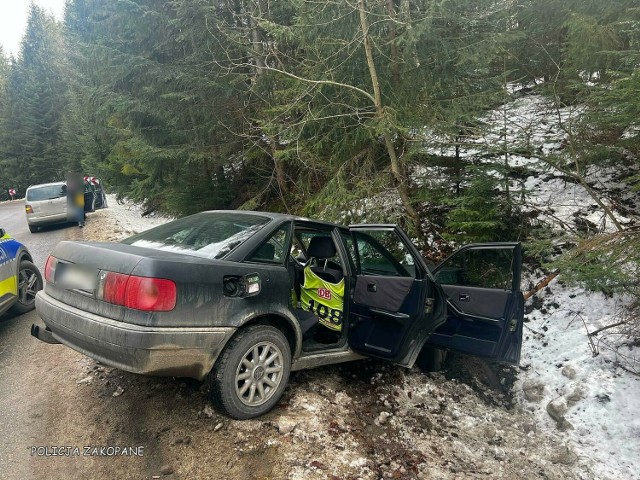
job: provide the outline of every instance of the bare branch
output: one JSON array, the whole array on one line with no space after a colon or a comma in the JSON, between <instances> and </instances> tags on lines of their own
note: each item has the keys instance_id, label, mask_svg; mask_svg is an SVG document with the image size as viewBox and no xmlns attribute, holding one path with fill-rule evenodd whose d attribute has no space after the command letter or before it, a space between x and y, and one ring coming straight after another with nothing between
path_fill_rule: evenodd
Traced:
<instances>
[{"instance_id":1,"label":"bare branch","mask_svg":"<svg viewBox=\"0 0 640 480\"><path fill-rule=\"evenodd\" d=\"M276 72L303 82L319 85L330 85L350 89L358 92L363 95L370 100L375 104L375 100L374 96L363 90L355 86L339 82L328 80L317 80L307 79L285 71L275 68L269 66L265 66L263 70Z\"/></svg>"}]
</instances>

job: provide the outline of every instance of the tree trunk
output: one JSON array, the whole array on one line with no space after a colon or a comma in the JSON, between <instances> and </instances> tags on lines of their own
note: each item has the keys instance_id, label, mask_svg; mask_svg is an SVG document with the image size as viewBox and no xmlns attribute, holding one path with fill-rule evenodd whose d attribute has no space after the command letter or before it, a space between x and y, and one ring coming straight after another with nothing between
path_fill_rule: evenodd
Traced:
<instances>
[{"instance_id":1,"label":"tree trunk","mask_svg":"<svg viewBox=\"0 0 640 480\"><path fill-rule=\"evenodd\" d=\"M385 144L390 160L391 171L395 182L395 185L403 205L412 223L416 233L421 237L420 219L418 214L411 204L407 180L405 175L403 175L393 141L392 133L385 126L384 138ZM357 7L358 8L366 58L374 92L374 103L376 111L376 117L380 122L384 121L385 112L382 102L381 94L377 72L372 52L371 41L368 34L369 30L365 6L365 0L358 0Z\"/></svg>"},{"instance_id":2,"label":"tree trunk","mask_svg":"<svg viewBox=\"0 0 640 480\"><path fill-rule=\"evenodd\" d=\"M253 15L250 15L250 28L252 51L252 56L254 61L256 77L262 74L266 65L264 59L264 51L261 36L258 27L258 25Z\"/></svg>"},{"instance_id":3,"label":"tree trunk","mask_svg":"<svg viewBox=\"0 0 640 480\"><path fill-rule=\"evenodd\" d=\"M391 59L392 81L393 86L398 87L400 86L400 71L399 54L396 42L397 35L396 24L396 15L394 3L394 0L386 0L386 5L387 13L391 21L389 23L389 40L391 52Z\"/></svg>"},{"instance_id":4,"label":"tree trunk","mask_svg":"<svg viewBox=\"0 0 640 480\"><path fill-rule=\"evenodd\" d=\"M276 179L281 199L286 210L288 213L290 211L286 201L286 197L289 193L286 178L286 173L283 161L277 158L277 149L278 143L277 136L273 135L269 137L270 149L276 175Z\"/></svg>"}]
</instances>

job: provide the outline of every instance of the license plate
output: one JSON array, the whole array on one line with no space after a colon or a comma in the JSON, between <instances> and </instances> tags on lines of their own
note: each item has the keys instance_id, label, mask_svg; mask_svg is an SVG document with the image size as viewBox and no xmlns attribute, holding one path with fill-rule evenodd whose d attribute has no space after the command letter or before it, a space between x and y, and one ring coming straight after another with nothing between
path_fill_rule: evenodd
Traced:
<instances>
[{"instance_id":1,"label":"license plate","mask_svg":"<svg viewBox=\"0 0 640 480\"><path fill-rule=\"evenodd\" d=\"M56 275L56 283L63 288L87 290L91 291L95 289L97 280L97 275L96 271L88 268L83 268L78 266L65 264L58 264Z\"/></svg>"}]
</instances>

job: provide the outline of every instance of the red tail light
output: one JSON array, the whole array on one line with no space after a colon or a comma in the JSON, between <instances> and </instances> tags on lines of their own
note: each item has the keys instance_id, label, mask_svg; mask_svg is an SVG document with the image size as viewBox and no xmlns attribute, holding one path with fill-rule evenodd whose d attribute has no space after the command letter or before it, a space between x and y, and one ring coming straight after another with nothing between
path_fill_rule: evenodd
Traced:
<instances>
[{"instance_id":1,"label":"red tail light","mask_svg":"<svg viewBox=\"0 0 640 480\"><path fill-rule=\"evenodd\" d=\"M131 276L112 272L108 272L104 279L103 296L103 300L107 302L119 305L124 305L125 294L128 281Z\"/></svg>"},{"instance_id":2,"label":"red tail light","mask_svg":"<svg viewBox=\"0 0 640 480\"><path fill-rule=\"evenodd\" d=\"M53 281L54 274L56 263L57 265L57 260L56 258L52 256L48 256L48 257L45 264L45 280L49 282Z\"/></svg>"},{"instance_id":3,"label":"red tail light","mask_svg":"<svg viewBox=\"0 0 640 480\"><path fill-rule=\"evenodd\" d=\"M106 272L102 289L102 300L129 308L146 311L169 311L175 308L177 296L176 284L172 280L127 275L111 272Z\"/></svg>"},{"instance_id":4,"label":"red tail light","mask_svg":"<svg viewBox=\"0 0 640 480\"><path fill-rule=\"evenodd\" d=\"M174 282L166 279L162 279L131 276L127 285L125 297L125 307L147 311L172 311L176 304L176 286Z\"/></svg>"}]
</instances>

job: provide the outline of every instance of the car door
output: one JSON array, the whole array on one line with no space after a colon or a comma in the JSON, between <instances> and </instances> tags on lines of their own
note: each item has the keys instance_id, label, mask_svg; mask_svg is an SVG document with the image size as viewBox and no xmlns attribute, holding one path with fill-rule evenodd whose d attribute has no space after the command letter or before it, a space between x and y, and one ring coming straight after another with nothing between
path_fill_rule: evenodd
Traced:
<instances>
[{"instance_id":1,"label":"car door","mask_svg":"<svg viewBox=\"0 0 640 480\"><path fill-rule=\"evenodd\" d=\"M408 366L412 364L429 334L445 320L444 297L432 278L423 259L407 236L399 227L391 225L358 225L350 227L356 258L355 284L351 292L348 329L349 348L362 354L387 360L397 364Z\"/></svg>"},{"instance_id":2,"label":"car door","mask_svg":"<svg viewBox=\"0 0 640 480\"><path fill-rule=\"evenodd\" d=\"M474 355L506 363L517 364L520 358L524 311L524 299L520 290L522 254L521 243L489 243L464 246L442 262L434 271L435 277L447 296L447 320L430 337L427 344L434 347L450 349L461 353Z\"/></svg>"},{"instance_id":3,"label":"car door","mask_svg":"<svg viewBox=\"0 0 640 480\"><path fill-rule=\"evenodd\" d=\"M85 182L84 185L84 212L95 212L95 187L89 183Z\"/></svg>"},{"instance_id":4,"label":"car door","mask_svg":"<svg viewBox=\"0 0 640 480\"><path fill-rule=\"evenodd\" d=\"M100 209L107 208L106 195L104 191L103 185L100 179L92 176L92 182L94 186L95 194L95 209Z\"/></svg>"}]
</instances>

